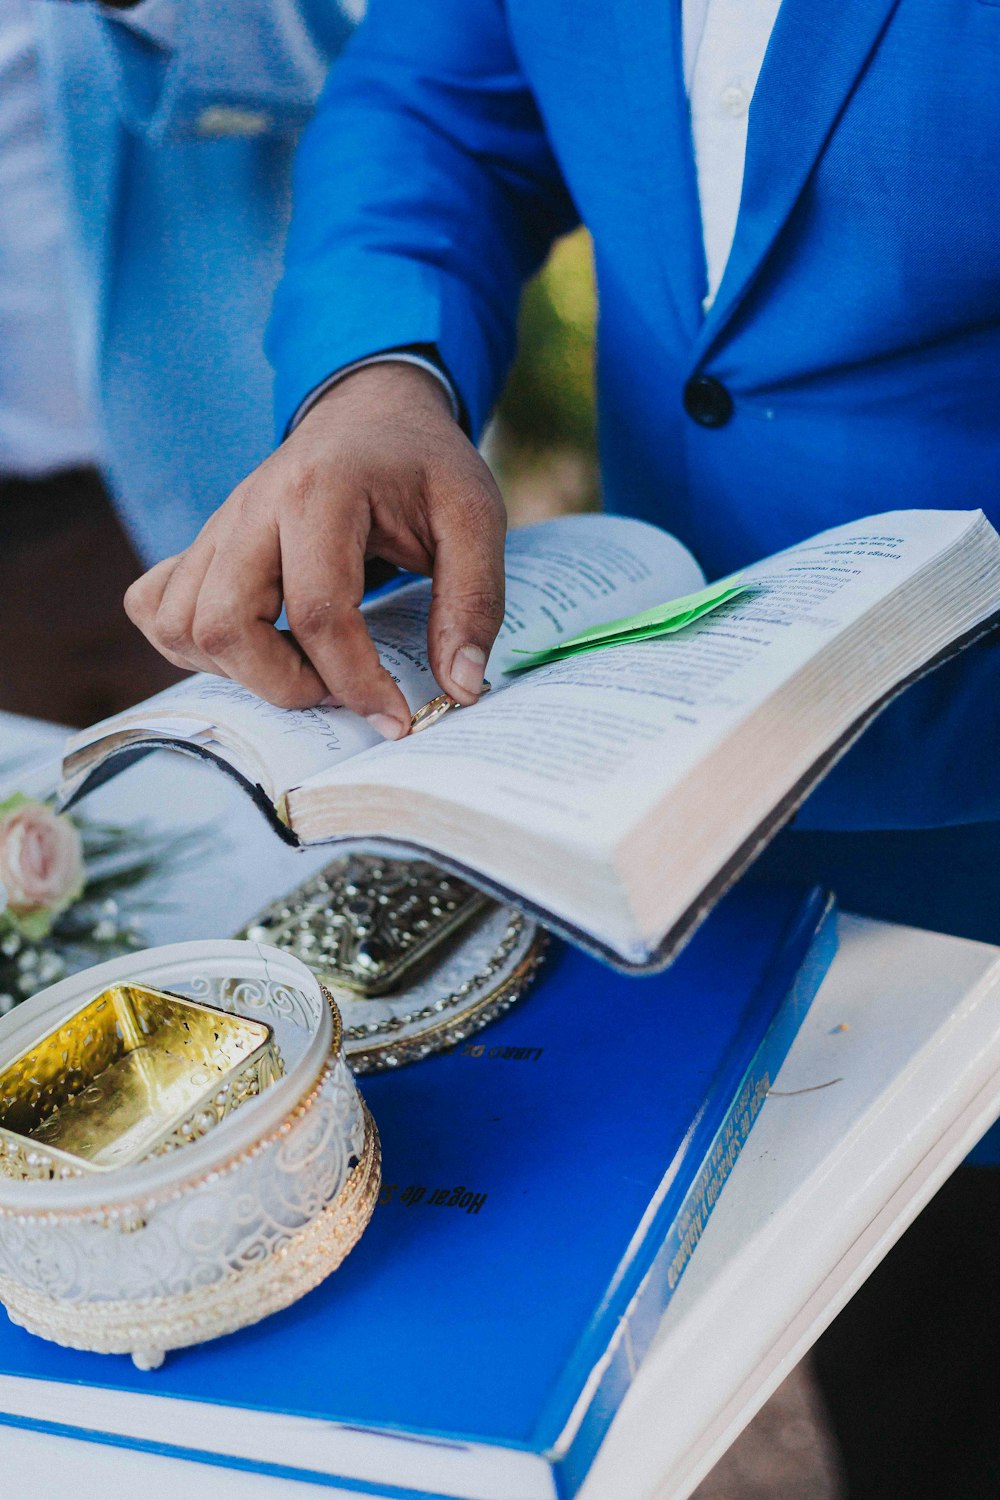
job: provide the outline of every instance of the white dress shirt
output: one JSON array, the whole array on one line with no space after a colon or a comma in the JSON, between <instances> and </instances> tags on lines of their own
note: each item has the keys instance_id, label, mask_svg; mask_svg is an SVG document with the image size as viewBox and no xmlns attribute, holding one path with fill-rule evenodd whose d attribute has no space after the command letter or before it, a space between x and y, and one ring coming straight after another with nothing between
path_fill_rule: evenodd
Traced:
<instances>
[{"instance_id":1,"label":"white dress shirt","mask_svg":"<svg viewBox=\"0 0 1000 1500\"><path fill-rule=\"evenodd\" d=\"M781 0L682 0L683 71L689 100L707 273L707 292L702 305L706 313L714 301L732 246L741 197L747 140L748 112ZM439 380L447 391L454 415L458 416L459 405L454 387L439 366L416 354L390 350L357 361L333 373L304 399L289 425L293 428L327 390L354 371L377 362L404 362L418 365Z\"/></svg>"},{"instance_id":2,"label":"white dress shirt","mask_svg":"<svg viewBox=\"0 0 1000 1500\"><path fill-rule=\"evenodd\" d=\"M39 74L35 32L35 0L0 0L0 476L37 476L60 468L93 462L97 445L84 406L69 305L67 227L56 162L46 126L43 85Z\"/></svg>"},{"instance_id":3,"label":"white dress shirt","mask_svg":"<svg viewBox=\"0 0 1000 1500\"><path fill-rule=\"evenodd\" d=\"M165 50L169 50L176 44L179 18L177 12L178 0L140 0L123 11L106 5L100 5L101 13L134 31Z\"/></svg>"},{"instance_id":4,"label":"white dress shirt","mask_svg":"<svg viewBox=\"0 0 1000 1500\"><path fill-rule=\"evenodd\" d=\"M707 293L703 306L707 312L719 287L733 241L742 190L749 108L781 0L683 0L683 44L685 81L689 98L707 271Z\"/></svg>"}]
</instances>

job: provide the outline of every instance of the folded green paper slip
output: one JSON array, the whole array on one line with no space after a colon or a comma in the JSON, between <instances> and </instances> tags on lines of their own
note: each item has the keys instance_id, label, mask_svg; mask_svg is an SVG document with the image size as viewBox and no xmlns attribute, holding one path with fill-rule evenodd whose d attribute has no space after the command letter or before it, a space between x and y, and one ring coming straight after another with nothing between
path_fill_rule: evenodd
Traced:
<instances>
[{"instance_id":1,"label":"folded green paper slip","mask_svg":"<svg viewBox=\"0 0 1000 1500\"><path fill-rule=\"evenodd\" d=\"M569 656L610 646L653 639L680 631L751 588L750 584L723 580L695 593L672 600L634 615L595 626L549 646L531 651L523 648L511 648L523 659L507 667L506 673L515 673L557 661Z\"/></svg>"}]
</instances>

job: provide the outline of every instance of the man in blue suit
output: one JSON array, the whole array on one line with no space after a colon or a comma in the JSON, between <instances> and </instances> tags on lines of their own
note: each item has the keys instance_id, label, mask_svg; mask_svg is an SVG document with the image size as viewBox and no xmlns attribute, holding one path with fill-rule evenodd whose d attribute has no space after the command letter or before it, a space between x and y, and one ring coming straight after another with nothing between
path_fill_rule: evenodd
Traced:
<instances>
[{"instance_id":1,"label":"man in blue suit","mask_svg":"<svg viewBox=\"0 0 1000 1500\"><path fill-rule=\"evenodd\" d=\"M474 701L502 608L501 503L473 448L511 361L519 290L557 235L582 219L593 233L601 309L598 372L605 503L674 530L715 576L848 518L897 506L981 506L1000 524L1000 160L995 82L1000 64L1000 6L993 0L780 0L425 0L416 19L406 0L373 0L369 17L334 76L298 159L298 207L271 331L282 445L230 498L187 552L155 569L131 591L130 613L173 661L233 675L280 704L346 701L390 737L405 732L406 708L378 663L357 612L366 551L436 575L429 647L437 680L463 702ZM912 689L890 708L810 800L799 824L845 831L785 856L799 870L832 862L848 901L952 928L1000 937L996 898L1000 652L988 642ZM852 1475L852 1495L995 1494L996 1444L943 1459L955 1405L941 1391L982 1350L967 1432L990 1431L996 1318L985 1297L962 1326L969 1343L926 1407L905 1462L878 1430L878 1391L866 1388L875 1436ZM870 1325L885 1359L923 1315L891 1300L889 1316ZM305 659L272 629L283 598ZM918 1283L926 1305L947 1270L931 1257ZM989 1204L980 1193L987 1246L998 1220L994 1174Z\"/></svg>"},{"instance_id":2,"label":"man in blue suit","mask_svg":"<svg viewBox=\"0 0 1000 1500\"><path fill-rule=\"evenodd\" d=\"M146 578L130 599L136 620L181 662L227 671L278 702L315 702L330 693L402 733L406 708L378 666L354 611L364 550L438 573L439 599L431 637L439 681L468 703L500 615L502 514L495 490L432 376L399 363L356 370L300 413L330 377L379 350L430 349L451 383L468 435L478 437L512 358L519 290L558 234L582 218L593 232L601 308L598 373L605 503L673 529L715 576L848 517L896 506L981 505L1000 521L1000 253L994 65L1000 63L1000 8L983 0L941 0L928 17L923 0L790 0L750 9L775 25L741 57L728 42L743 35L722 0L714 0L688 76L700 113L687 104L683 51L695 24L661 0L427 0L416 27L403 0L378 0L337 69L298 158L299 204L272 327L280 431L296 430L218 513L189 552ZM987 646L904 696L813 799L809 816L823 827L921 826L993 818L1000 810L990 733L1000 699L1000 653ZM719 112L742 129L730 245L717 228L733 200L704 212L721 146L712 131L712 88ZM268 627L283 594L310 665ZM691 147L705 119L701 156Z\"/></svg>"}]
</instances>

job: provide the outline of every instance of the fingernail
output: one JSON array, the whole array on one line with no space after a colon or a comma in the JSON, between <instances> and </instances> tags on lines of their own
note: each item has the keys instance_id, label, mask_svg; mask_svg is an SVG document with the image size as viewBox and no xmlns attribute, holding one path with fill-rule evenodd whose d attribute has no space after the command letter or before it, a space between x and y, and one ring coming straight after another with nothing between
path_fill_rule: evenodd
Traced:
<instances>
[{"instance_id":1,"label":"fingernail","mask_svg":"<svg viewBox=\"0 0 1000 1500\"><path fill-rule=\"evenodd\" d=\"M390 716L381 714L375 714L367 717L367 721L372 728L385 739L395 740L403 736L408 728L400 721Z\"/></svg>"},{"instance_id":2,"label":"fingernail","mask_svg":"<svg viewBox=\"0 0 1000 1500\"><path fill-rule=\"evenodd\" d=\"M463 645L456 653L452 663L451 675L455 683L465 691L479 695L483 687L484 671L486 663L486 653L479 647L472 645Z\"/></svg>"}]
</instances>

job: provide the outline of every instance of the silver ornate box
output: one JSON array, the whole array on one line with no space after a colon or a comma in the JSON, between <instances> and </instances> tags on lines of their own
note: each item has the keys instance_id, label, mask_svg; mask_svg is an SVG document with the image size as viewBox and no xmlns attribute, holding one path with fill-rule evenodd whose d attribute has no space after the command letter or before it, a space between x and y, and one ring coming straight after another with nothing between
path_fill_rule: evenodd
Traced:
<instances>
[{"instance_id":1,"label":"silver ornate box","mask_svg":"<svg viewBox=\"0 0 1000 1500\"><path fill-rule=\"evenodd\" d=\"M225 941L180 944L129 955L62 981L26 1002L0 1022L0 1073L79 1010L87 997L112 985L140 983L270 1027L284 1063L283 1076L182 1149L147 1158L110 1173L29 1181L0 1179L0 1298L13 1320L36 1334L76 1348L130 1354L141 1368L155 1367L167 1350L217 1337L288 1305L331 1273L360 1238L374 1208L381 1176L377 1134L345 1061L339 1013L313 973L297 959L261 944Z\"/></svg>"}]
</instances>

